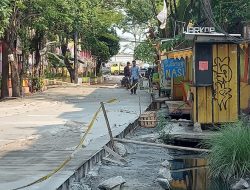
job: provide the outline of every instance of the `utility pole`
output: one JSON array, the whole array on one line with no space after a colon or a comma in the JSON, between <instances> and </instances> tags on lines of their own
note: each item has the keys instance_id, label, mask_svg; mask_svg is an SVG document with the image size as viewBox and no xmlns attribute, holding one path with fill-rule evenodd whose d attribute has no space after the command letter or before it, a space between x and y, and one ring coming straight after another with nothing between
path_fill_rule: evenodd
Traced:
<instances>
[{"instance_id":1,"label":"utility pole","mask_svg":"<svg viewBox=\"0 0 250 190\"><path fill-rule=\"evenodd\" d=\"M78 34L76 30L74 33L74 68L75 76L74 80L75 84L78 84L78 58L77 54L78 50L77 51L78 43Z\"/></svg>"}]
</instances>

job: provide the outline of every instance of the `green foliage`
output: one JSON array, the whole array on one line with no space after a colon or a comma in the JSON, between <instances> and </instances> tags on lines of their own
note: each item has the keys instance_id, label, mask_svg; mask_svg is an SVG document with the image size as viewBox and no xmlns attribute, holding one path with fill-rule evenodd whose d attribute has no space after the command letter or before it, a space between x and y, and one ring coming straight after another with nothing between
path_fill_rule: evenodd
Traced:
<instances>
[{"instance_id":1,"label":"green foliage","mask_svg":"<svg viewBox=\"0 0 250 190\"><path fill-rule=\"evenodd\" d=\"M242 27L243 23L250 20L250 14L249 10L250 6L250 1L248 0L241 0L237 1L237 3L234 1L228 1L226 2L222 0L214 0L212 3L213 8L214 18L217 24L218 24L228 32L232 33L235 32L241 32L241 28L239 27Z\"/></svg>"},{"instance_id":2,"label":"green foliage","mask_svg":"<svg viewBox=\"0 0 250 190\"><path fill-rule=\"evenodd\" d=\"M43 78L36 77L32 77L34 78L31 78L31 82L33 91L38 91L42 90L42 89L44 85L44 83Z\"/></svg>"},{"instance_id":3,"label":"green foliage","mask_svg":"<svg viewBox=\"0 0 250 190\"><path fill-rule=\"evenodd\" d=\"M10 16L12 12L12 7L10 5L10 0L1 0L0 3L0 37L3 37L5 29L8 27L9 21Z\"/></svg>"},{"instance_id":4,"label":"green foliage","mask_svg":"<svg viewBox=\"0 0 250 190\"><path fill-rule=\"evenodd\" d=\"M163 113L158 114L157 119L158 120L157 127L158 132L159 136L159 140L160 138L163 142L167 144L172 142L172 139L170 134L173 128L173 126L168 122L170 118L166 118L164 111Z\"/></svg>"},{"instance_id":5,"label":"green foliage","mask_svg":"<svg viewBox=\"0 0 250 190\"><path fill-rule=\"evenodd\" d=\"M223 177L228 178L236 176L237 177L241 177L246 174L250 174L250 147L249 149L250 143L250 127L249 123L241 120L241 121L234 123L224 125L221 130L219 134L214 136L209 140L208 139L205 143L206 146L210 147L212 152L209 154L208 159L211 175L215 177Z\"/></svg>"},{"instance_id":6,"label":"green foliage","mask_svg":"<svg viewBox=\"0 0 250 190\"><path fill-rule=\"evenodd\" d=\"M142 23L146 24L151 20L155 19L155 11L152 3L151 0L130 0L129 2L125 3L124 7L126 14L125 20L127 23L142 24ZM153 3L155 3L154 1Z\"/></svg>"},{"instance_id":7,"label":"green foliage","mask_svg":"<svg viewBox=\"0 0 250 190\"><path fill-rule=\"evenodd\" d=\"M66 66L65 65L63 61L63 57L62 56L58 56L58 55L52 53L48 53L48 60L51 65L55 68Z\"/></svg>"},{"instance_id":8,"label":"green foliage","mask_svg":"<svg viewBox=\"0 0 250 190\"><path fill-rule=\"evenodd\" d=\"M101 62L107 62L112 56L117 54L120 48L119 39L115 31L111 30L104 30L106 31L102 31L100 34L92 35L87 35L84 40L82 48L91 50L92 54L93 55Z\"/></svg>"},{"instance_id":9,"label":"green foliage","mask_svg":"<svg viewBox=\"0 0 250 190\"><path fill-rule=\"evenodd\" d=\"M192 41L185 40L185 39L183 35L177 35L176 37L168 41L162 43L161 48L162 52L163 50L167 51L170 51L174 49L182 49L187 47L191 47L192 45Z\"/></svg>"},{"instance_id":10,"label":"green foliage","mask_svg":"<svg viewBox=\"0 0 250 190\"><path fill-rule=\"evenodd\" d=\"M152 42L148 40L146 41L141 43L137 46L136 47L134 51L135 60L136 59L141 60L145 62L153 64L152 63L154 62L157 55L156 49L152 43Z\"/></svg>"}]
</instances>

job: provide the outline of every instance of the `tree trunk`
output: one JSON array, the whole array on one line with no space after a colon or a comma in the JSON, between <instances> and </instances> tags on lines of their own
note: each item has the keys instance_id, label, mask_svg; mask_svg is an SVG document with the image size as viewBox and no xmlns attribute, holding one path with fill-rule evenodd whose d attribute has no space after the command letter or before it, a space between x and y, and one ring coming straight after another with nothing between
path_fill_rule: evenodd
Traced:
<instances>
[{"instance_id":1,"label":"tree trunk","mask_svg":"<svg viewBox=\"0 0 250 190\"><path fill-rule=\"evenodd\" d=\"M74 34L74 72L75 70L74 76L74 80L75 84L78 84L78 59L77 54L78 50L77 52L78 42L78 34L76 31Z\"/></svg>"},{"instance_id":2,"label":"tree trunk","mask_svg":"<svg viewBox=\"0 0 250 190\"><path fill-rule=\"evenodd\" d=\"M24 67L26 60L26 58L25 60L26 56L24 52L22 54L21 62L22 66L20 72L20 93L23 97L24 92L23 91L23 86L22 83L23 85L24 74L25 70L24 72L25 66Z\"/></svg>"},{"instance_id":3,"label":"tree trunk","mask_svg":"<svg viewBox=\"0 0 250 190\"><path fill-rule=\"evenodd\" d=\"M1 98L4 98L9 97L9 88L8 84L9 76L9 71L8 54L8 48L6 43L4 41L2 44L2 74L1 91Z\"/></svg>"},{"instance_id":4,"label":"tree trunk","mask_svg":"<svg viewBox=\"0 0 250 190\"><path fill-rule=\"evenodd\" d=\"M96 63L96 73L99 74L100 72L100 70L102 62L101 60L97 58Z\"/></svg>"},{"instance_id":5,"label":"tree trunk","mask_svg":"<svg viewBox=\"0 0 250 190\"><path fill-rule=\"evenodd\" d=\"M37 44L35 52L35 57L34 72L34 76L37 77L39 76L39 71L40 61L41 59L39 46Z\"/></svg>"},{"instance_id":6,"label":"tree trunk","mask_svg":"<svg viewBox=\"0 0 250 190\"><path fill-rule=\"evenodd\" d=\"M72 64L71 64L67 55L67 50L68 52L67 47L67 42L66 44L62 44L61 46L62 54L64 57L64 63L70 75L71 82L72 84L75 80L75 71Z\"/></svg>"},{"instance_id":7,"label":"tree trunk","mask_svg":"<svg viewBox=\"0 0 250 190\"><path fill-rule=\"evenodd\" d=\"M20 79L19 75L18 66L17 57L15 52L13 52L14 58L14 60L10 62L11 70L11 76L12 92L12 97L18 97L22 96L20 94Z\"/></svg>"},{"instance_id":8,"label":"tree trunk","mask_svg":"<svg viewBox=\"0 0 250 190\"><path fill-rule=\"evenodd\" d=\"M205 18L207 18L205 25L206 26L213 26L213 24L210 19L212 16L212 12L210 11L213 11L209 8L211 8L211 0L201 0L203 1L203 5L205 10L204 11L205 13L204 14Z\"/></svg>"},{"instance_id":9,"label":"tree trunk","mask_svg":"<svg viewBox=\"0 0 250 190\"><path fill-rule=\"evenodd\" d=\"M177 9L177 5L176 0L172 0L175 2L173 2L174 4L175 16L175 20L177 20L178 16Z\"/></svg>"}]
</instances>

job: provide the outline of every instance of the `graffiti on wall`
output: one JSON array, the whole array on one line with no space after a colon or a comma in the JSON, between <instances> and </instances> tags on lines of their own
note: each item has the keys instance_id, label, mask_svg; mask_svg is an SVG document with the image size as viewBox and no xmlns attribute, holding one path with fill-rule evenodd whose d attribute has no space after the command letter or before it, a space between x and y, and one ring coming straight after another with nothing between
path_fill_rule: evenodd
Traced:
<instances>
[{"instance_id":1,"label":"graffiti on wall","mask_svg":"<svg viewBox=\"0 0 250 190\"><path fill-rule=\"evenodd\" d=\"M216 101L217 101L220 111L225 110L227 110L228 106L228 102L232 97L232 88L229 87L232 77L233 73L231 68L230 67L230 57L226 57L221 59L220 57L216 57L214 60L213 68L214 78L214 96Z\"/></svg>"}]
</instances>

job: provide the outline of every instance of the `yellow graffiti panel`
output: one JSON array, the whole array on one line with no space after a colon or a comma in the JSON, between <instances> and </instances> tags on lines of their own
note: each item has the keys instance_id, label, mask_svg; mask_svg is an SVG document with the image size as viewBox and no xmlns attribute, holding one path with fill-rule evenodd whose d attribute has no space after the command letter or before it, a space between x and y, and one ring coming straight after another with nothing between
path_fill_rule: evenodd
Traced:
<instances>
[{"instance_id":1,"label":"yellow graffiti panel","mask_svg":"<svg viewBox=\"0 0 250 190\"><path fill-rule=\"evenodd\" d=\"M213 102L214 106L214 122L217 123L227 122L231 122L236 120L238 116L237 97L237 45L231 44L218 44L213 46L213 66L214 100Z\"/></svg>"}]
</instances>

